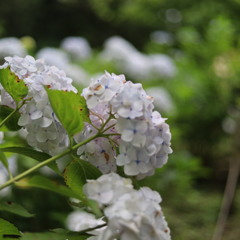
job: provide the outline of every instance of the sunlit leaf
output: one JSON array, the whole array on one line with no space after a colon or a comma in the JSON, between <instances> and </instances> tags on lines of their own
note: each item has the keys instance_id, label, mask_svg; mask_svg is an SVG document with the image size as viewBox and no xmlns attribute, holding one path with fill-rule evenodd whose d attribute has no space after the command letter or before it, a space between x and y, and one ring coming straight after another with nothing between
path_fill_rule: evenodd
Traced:
<instances>
[{"instance_id":1,"label":"sunlit leaf","mask_svg":"<svg viewBox=\"0 0 240 240\"><path fill-rule=\"evenodd\" d=\"M21 128L18 124L18 119L20 118L20 114L19 112L15 112L11 117L5 124L7 128L11 131L16 131L20 129ZM0 106L0 118L1 120L5 119L8 115L14 111L15 110L7 106L1 105Z\"/></svg>"},{"instance_id":2,"label":"sunlit leaf","mask_svg":"<svg viewBox=\"0 0 240 240\"><path fill-rule=\"evenodd\" d=\"M45 88L48 94L49 100L54 111L54 112L66 130L70 137L77 133L81 131L84 127L84 122L89 122L89 114L85 99L81 96L71 91L72 92L68 92L57 90L53 90Z\"/></svg>"},{"instance_id":3,"label":"sunlit leaf","mask_svg":"<svg viewBox=\"0 0 240 240\"><path fill-rule=\"evenodd\" d=\"M8 202L0 201L0 211L4 211L9 212L13 214L18 215L24 217L32 217L35 215L30 213L24 208L24 207L14 202L6 201Z\"/></svg>"},{"instance_id":4,"label":"sunlit leaf","mask_svg":"<svg viewBox=\"0 0 240 240\"><path fill-rule=\"evenodd\" d=\"M2 69L0 69L0 82L5 90L10 94L15 101L17 103L23 100L24 97L27 96L28 92L28 88L22 79L20 79L12 72L11 71L9 67L8 68Z\"/></svg>"}]
</instances>

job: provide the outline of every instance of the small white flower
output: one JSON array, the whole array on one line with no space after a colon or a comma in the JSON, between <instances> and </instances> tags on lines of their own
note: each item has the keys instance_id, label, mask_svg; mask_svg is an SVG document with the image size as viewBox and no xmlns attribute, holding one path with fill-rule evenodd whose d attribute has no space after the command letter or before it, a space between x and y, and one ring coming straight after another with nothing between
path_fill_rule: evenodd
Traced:
<instances>
[{"instance_id":1,"label":"small white flower","mask_svg":"<svg viewBox=\"0 0 240 240\"><path fill-rule=\"evenodd\" d=\"M143 120L135 120L123 119L119 119L117 122L116 128L121 135L121 139L125 142L131 142L132 145L136 147L142 147L144 146L146 141L146 137L145 133L148 128L147 122Z\"/></svg>"},{"instance_id":2,"label":"small white flower","mask_svg":"<svg viewBox=\"0 0 240 240\"><path fill-rule=\"evenodd\" d=\"M145 101L147 101L148 100L142 98L142 88L141 84L133 84L133 83L129 81L130 82L126 82L119 93L116 97L112 99L111 104L113 108L113 109L120 117L134 119L143 116L145 108Z\"/></svg>"},{"instance_id":3,"label":"small white flower","mask_svg":"<svg viewBox=\"0 0 240 240\"><path fill-rule=\"evenodd\" d=\"M132 176L137 175L140 173L145 173L147 172L152 168L152 164L149 162L150 158L144 148L136 148L128 144L122 144L123 146L120 145L120 153L117 157L116 162L117 160L117 165L122 166L124 166L124 172L128 175Z\"/></svg>"}]
</instances>

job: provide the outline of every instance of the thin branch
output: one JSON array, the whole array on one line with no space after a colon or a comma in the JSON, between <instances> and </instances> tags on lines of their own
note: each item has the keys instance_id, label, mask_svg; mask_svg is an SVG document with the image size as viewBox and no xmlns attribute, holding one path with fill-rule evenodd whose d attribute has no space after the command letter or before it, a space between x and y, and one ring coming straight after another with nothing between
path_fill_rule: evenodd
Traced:
<instances>
[{"instance_id":1,"label":"thin branch","mask_svg":"<svg viewBox=\"0 0 240 240\"><path fill-rule=\"evenodd\" d=\"M228 174L227 181L224 193L221 207L216 225L214 233L212 240L221 240L222 238L225 227L227 220L234 196L236 188L238 178L239 174L239 169L240 163L237 159L233 159L235 160L230 161Z\"/></svg>"}]
</instances>

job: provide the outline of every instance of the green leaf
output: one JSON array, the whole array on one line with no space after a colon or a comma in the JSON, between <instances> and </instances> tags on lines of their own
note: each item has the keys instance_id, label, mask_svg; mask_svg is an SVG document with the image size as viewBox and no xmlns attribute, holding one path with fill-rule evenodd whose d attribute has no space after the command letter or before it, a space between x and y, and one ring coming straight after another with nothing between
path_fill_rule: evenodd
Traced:
<instances>
[{"instance_id":1,"label":"green leaf","mask_svg":"<svg viewBox=\"0 0 240 240\"><path fill-rule=\"evenodd\" d=\"M80 235L77 233L63 233L49 232L45 232L43 233L26 233L19 239L22 240L52 240L50 239L57 240L84 240L90 237L90 235L85 235L87 234L81 235Z\"/></svg>"},{"instance_id":2,"label":"green leaf","mask_svg":"<svg viewBox=\"0 0 240 240\"><path fill-rule=\"evenodd\" d=\"M15 112L11 117L5 124L10 131L16 131L22 128L18 124L18 119L20 118L20 114L19 112ZM0 106L0 119L3 120L11 113L15 110L7 106L1 105Z\"/></svg>"},{"instance_id":3,"label":"green leaf","mask_svg":"<svg viewBox=\"0 0 240 240\"><path fill-rule=\"evenodd\" d=\"M0 219L0 239L6 239L2 237L4 237L8 235L15 236L21 236L21 235L18 229L11 223L1 218Z\"/></svg>"},{"instance_id":4,"label":"green leaf","mask_svg":"<svg viewBox=\"0 0 240 240\"><path fill-rule=\"evenodd\" d=\"M84 122L89 122L89 114L85 99L81 96L71 91L72 92L67 92L59 90L53 90L46 88L46 90L48 94L49 100L54 111L54 112L66 130L69 136L72 136L77 133L81 131L84 127Z\"/></svg>"},{"instance_id":5,"label":"green leaf","mask_svg":"<svg viewBox=\"0 0 240 240\"><path fill-rule=\"evenodd\" d=\"M16 215L18 215L24 217L32 217L35 215L30 213L25 209L25 208L18 204L13 202L7 201L9 202L0 201L0 211L4 211L12 213Z\"/></svg>"},{"instance_id":6,"label":"green leaf","mask_svg":"<svg viewBox=\"0 0 240 240\"><path fill-rule=\"evenodd\" d=\"M72 190L65 186L55 181L50 180L42 176L35 176L29 179L24 179L23 184L24 187L33 187L48 190L62 195L67 197L74 198L78 198L78 195L73 192ZM22 186L22 184L20 181L20 185Z\"/></svg>"},{"instance_id":7,"label":"green leaf","mask_svg":"<svg viewBox=\"0 0 240 240\"><path fill-rule=\"evenodd\" d=\"M86 182L87 179L95 179L102 175L100 171L94 166L88 162L80 159L76 159L70 163L66 168L64 172L64 178L66 182L67 185L75 192L82 196L84 195L82 190L83 186Z\"/></svg>"},{"instance_id":8,"label":"green leaf","mask_svg":"<svg viewBox=\"0 0 240 240\"><path fill-rule=\"evenodd\" d=\"M0 82L5 90L10 94L15 101L17 103L18 103L23 100L24 97L27 96L28 92L28 88L22 79L20 79L12 72L11 71L9 67L8 68L2 69L0 69Z\"/></svg>"},{"instance_id":9,"label":"green leaf","mask_svg":"<svg viewBox=\"0 0 240 240\"><path fill-rule=\"evenodd\" d=\"M84 205L89 207L94 214L98 217L102 217L102 214L97 203L94 201L89 199L88 200L83 191L83 186L87 181L87 179L95 179L102 175L102 173L94 166L88 162L80 159L76 159L70 163L66 168L64 172L64 178L66 183L73 191L79 195L80 199Z\"/></svg>"},{"instance_id":10,"label":"green leaf","mask_svg":"<svg viewBox=\"0 0 240 240\"><path fill-rule=\"evenodd\" d=\"M34 150L30 148L22 147L18 147L12 146L14 147L8 147L0 148L0 149L2 152L6 152L17 153L31 158L36 160L40 162L44 161L50 158L51 158L51 156L45 153ZM47 165L48 166L57 173L59 174L60 173L58 168L55 162L53 162Z\"/></svg>"}]
</instances>

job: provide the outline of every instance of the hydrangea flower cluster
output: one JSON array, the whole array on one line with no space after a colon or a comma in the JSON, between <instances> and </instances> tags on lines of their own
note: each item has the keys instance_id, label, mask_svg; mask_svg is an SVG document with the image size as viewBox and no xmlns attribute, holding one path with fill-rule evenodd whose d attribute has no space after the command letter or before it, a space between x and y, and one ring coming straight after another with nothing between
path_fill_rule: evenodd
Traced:
<instances>
[{"instance_id":1,"label":"hydrangea flower cluster","mask_svg":"<svg viewBox=\"0 0 240 240\"><path fill-rule=\"evenodd\" d=\"M172 59L168 55L164 54L154 54L148 55L144 54L139 51L130 43L124 39L118 36L113 36L106 40L104 45L104 49L100 55L101 59L115 63L117 68L119 68L119 70L123 70L131 77L138 80L143 81L157 77L163 79L169 79L173 77L176 73L176 67Z\"/></svg>"},{"instance_id":2,"label":"hydrangea flower cluster","mask_svg":"<svg viewBox=\"0 0 240 240\"><path fill-rule=\"evenodd\" d=\"M24 56L28 53L27 52L23 45L23 44L18 38L12 37L9 37L5 38L1 38L0 41L0 61L1 61L7 56L13 56L15 55L23 57Z\"/></svg>"},{"instance_id":3,"label":"hydrangea flower cluster","mask_svg":"<svg viewBox=\"0 0 240 240\"><path fill-rule=\"evenodd\" d=\"M0 68L5 68L10 67L10 70L26 83L29 90L27 97L25 98L30 100L20 109L21 116L18 122L19 125L23 127L25 136L30 146L36 147L49 154L54 155L68 146L68 137L63 127L55 115L50 105L47 94L43 86L53 89L78 92L72 85L72 80L66 77L65 73L53 66L46 65L42 59L36 60L30 56L23 58L15 56L14 57L5 57L6 62ZM10 95L3 89L1 91L1 104L14 108L15 104Z\"/></svg>"},{"instance_id":4,"label":"hydrangea flower cluster","mask_svg":"<svg viewBox=\"0 0 240 240\"><path fill-rule=\"evenodd\" d=\"M105 134L109 133L114 135L114 137L109 137L108 141L102 138L97 138L94 142L90 143L78 150L79 154L85 153L82 157L96 165L104 174L115 170L116 165L124 167L124 172L128 175L142 177L153 174L155 169L160 167L167 162L168 156L172 151L170 145L171 135L168 124L165 123L165 119L161 117L160 113L153 111L153 99L147 95L143 89L141 84L135 84L130 81L126 81L124 75L118 75L106 73L95 81L93 79L89 87L84 89L82 94L85 98L91 114L92 125L86 125L85 131L75 140L79 141L94 134L104 126ZM115 151L116 146L119 147L119 154ZM93 156L95 161L91 161Z\"/></svg>"},{"instance_id":5,"label":"hydrangea flower cluster","mask_svg":"<svg viewBox=\"0 0 240 240\"><path fill-rule=\"evenodd\" d=\"M143 240L147 239L156 240L170 240L170 231L164 217L160 206L161 198L159 194L155 191L152 191L150 188L144 187L139 190L134 190L130 179L125 179L114 173L109 173L111 174L104 175L95 180L90 180L84 185L84 190L89 199L92 199L98 202L104 213L109 223L98 232L96 237L90 239L102 240L115 239L128 240L126 239L137 240ZM99 220L96 220L95 226L99 225ZM95 225L92 221L91 225Z\"/></svg>"},{"instance_id":6,"label":"hydrangea flower cluster","mask_svg":"<svg viewBox=\"0 0 240 240\"><path fill-rule=\"evenodd\" d=\"M67 52L72 58L74 60L79 61L84 60L92 56L92 50L88 42L85 38L81 37L76 37L72 36L74 37L66 37L61 43L61 48Z\"/></svg>"}]
</instances>

